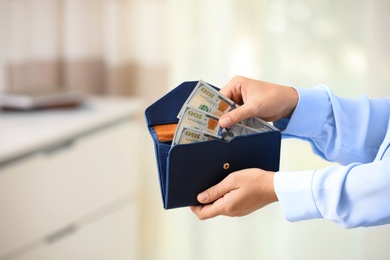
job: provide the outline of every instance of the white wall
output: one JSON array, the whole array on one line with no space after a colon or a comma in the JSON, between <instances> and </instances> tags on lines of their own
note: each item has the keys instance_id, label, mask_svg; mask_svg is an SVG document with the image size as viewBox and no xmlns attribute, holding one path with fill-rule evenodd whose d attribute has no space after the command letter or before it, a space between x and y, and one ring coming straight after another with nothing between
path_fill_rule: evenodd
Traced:
<instances>
[{"instance_id":1,"label":"white wall","mask_svg":"<svg viewBox=\"0 0 390 260\"><path fill-rule=\"evenodd\" d=\"M5 1L7 0L0 0L0 93L1 93L5 90L6 78L5 65L4 67L5 61L5 55L6 51L5 40L6 37L5 32L5 27L6 15L7 13L5 7Z\"/></svg>"},{"instance_id":2,"label":"white wall","mask_svg":"<svg viewBox=\"0 0 390 260\"><path fill-rule=\"evenodd\" d=\"M388 29L390 25L389 13L390 7L390 2L385 0L378 1L367 1L367 12L368 16L367 23L367 45L368 53L367 57L368 61L368 65L367 69L368 75L368 83L365 91L372 97L390 96L390 47L390 37Z\"/></svg>"}]
</instances>

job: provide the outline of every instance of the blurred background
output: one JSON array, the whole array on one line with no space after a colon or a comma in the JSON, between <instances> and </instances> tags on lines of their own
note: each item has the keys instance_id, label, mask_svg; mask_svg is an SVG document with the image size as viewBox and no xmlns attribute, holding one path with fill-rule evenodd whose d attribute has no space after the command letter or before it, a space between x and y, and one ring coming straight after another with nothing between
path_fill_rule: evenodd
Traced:
<instances>
[{"instance_id":1,"label":"blurred background","mask_svg":"<svg viewBox=\"0 0 390 260\"><path fill-rule=\"evenodd\" d=\"M277 203L244 218L221 217L201 222L186 208L163 211L152 141L141 113L146 107L183 81L202 79L221 88L236 74L272 82L310 88L321 83L330 86L337 95L353 98L363 94L372 97L390 96L390 2L385 0L308 1L264 0L188 0L0 0L0 94L78 90L99 103L97 110L90 104L88 112L65 111L0 112L0 119L0 194L0 259L279 259L390 259L387 243L390 239L390 226L346 230L324 219L290 223L285 220ZM282 146L281 170L305 170L325 167L331 164L313 155L307 143L284 139ZM76 136L82 145L73 145L52 153L45 153L51 132L66 132L50 139L50 145L65 142ZM66 125L81 125L76 135L74 129L67 130ZM39 138L40 144L33 149L25 148ZM88 122L103 110L104 118ZM54 121L64 125L60 130L53 128ZM12 148L17 141L19 154ZM39 121L42 129L34 127ZM83 119L72 123L75 117ZM113 114L106 114L113 107Z\"/></svg>"}]
</instances>

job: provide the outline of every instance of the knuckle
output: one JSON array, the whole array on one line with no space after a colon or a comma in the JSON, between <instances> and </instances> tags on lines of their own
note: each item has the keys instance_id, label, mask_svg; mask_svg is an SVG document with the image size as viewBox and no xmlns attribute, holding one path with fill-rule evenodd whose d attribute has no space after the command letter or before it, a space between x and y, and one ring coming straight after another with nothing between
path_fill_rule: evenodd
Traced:
<instances>
[{"instance_id":1,"label":"knuckle","mask_svg":"<svg viewBox=\"0 0 390 260\"><path fill-rule=\"evenodd\" d=\"M244 80L246 78L240 75L236 75L233 77L233 81L236 82L240 82Z\"/></svg>"},{"instance_id":2,"label":"knuckle","mask_svg":"<svg viewBox=\"0 0 390 260\"><path fill-rule=\"evenodd\" d=\"M235 123L239 121L241 121L241 119L244 115L244 113L239 109L234 109L236 110L232 110L230 113L230 116L233 122Z\"/></svg>"},{"instance_id":3,"label":"knuckle","mask_svg":"<svg viewBox=\"0 0 390 260\"><path fill-rule=\"evenodd\" d=\"M214 187L212 187L208 192L209 198L219 198L220 193L218 188Z\"/></svg>"}]
</instances>

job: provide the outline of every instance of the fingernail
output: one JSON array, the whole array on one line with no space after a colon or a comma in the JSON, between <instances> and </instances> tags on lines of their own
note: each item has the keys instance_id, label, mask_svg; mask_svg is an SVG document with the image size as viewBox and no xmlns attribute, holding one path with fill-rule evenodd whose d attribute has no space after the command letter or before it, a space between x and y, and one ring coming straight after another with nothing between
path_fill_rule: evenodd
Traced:
<instances>
[{"instance_id":1,"label":"fingernail","mask_svg":"<svg viewBox=\"0 0 390 260\"><path fill-rule=\"evenodd\" d=\"M203 192L198 195L198 200L199 202L203 202L207 201L208 197L206 193L204 192Z\"/></svg>"},{"instance_id":2,"label":"fingernail","mask_svg":"<svg viewBox=\"0 0 390 260\"><path fill-rule=\"evenodd\" d=\"M231 122L231 121L230 117L226 116L225 117L221 117L219 121L220 125L224 127L226 127L230 126Z\"/></svg>"}]
</instances>

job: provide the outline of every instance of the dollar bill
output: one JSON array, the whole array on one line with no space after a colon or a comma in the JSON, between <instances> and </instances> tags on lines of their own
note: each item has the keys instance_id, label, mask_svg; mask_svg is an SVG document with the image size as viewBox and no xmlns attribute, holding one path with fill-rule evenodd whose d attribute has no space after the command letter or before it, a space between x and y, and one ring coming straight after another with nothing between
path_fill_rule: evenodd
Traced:
<instances>
[{"instance_id":1,"label":"dollar bill","mask_svg":"<svg viewBox=\"0 0 390 260\"><path fill-rule=\"evenodd\" d=\"M228 112L238 107L236 103L223 95L218 91L207 83L201 80L199 81L183 105L177 117L180 119L182 116L186 107L193 107L211 114L219 118L219 117ZM262 132L267 131L273 131L278 130L270 124L258 117L254 117L242 121L241 124L246 125L253 128L258 129Z\"/></svg>"},{"instance_id":2,"label":"dollar bill","mask_svg":"<svg viewBox=\"0 0 390 260\"><path fill-rule=\"evenodd\" d=\"M261 132L265 132L245 125L240 123L237 124L232 126L226 129L226 132L223 133L223 140L228 141L229 141L234 138L234 137L239 136L254 134Z\"/></svg>"},{"instance_id":3,"label":"dollar bill","mask_svg":"<svg viewBox=\"0 0 390 260\"><path fill-rule=\"evenodd\" d=\"M180 139L180 135L184 127L198 130L204 133L222 138L223 134L226 130L220 126L218 122L219 118L214 116L211 114L201 110L187 106L184 110L182 117L179 121L174 137L174 143L178 143L178 139Z\"/></svg>"},{"instance_id":4,"label":"dollar bill","mask_svg":"<svg viewBox=\"0 0 390 260\"><path fill-rule=\"evenodd\" d=\"M184 104L177 117L180 119L182 116L186 107L189 106L202 110L211 114L215 116L219 117L228 112L238 107L236 103L223 95L217 90L205 82L201 80L197 84L194 89L189 96Z\"/></svg>"},{"instance_id":5,"label":"dollar bill","mask_svg":"<svg viewBox=\"0 0 390 260\"><path fill-rule=\"evenodd\" d=\"M260 132L276 131L279 130L272 125L260 118L256 117L252 117L244 120L239 123L241 124L257 130Z\"/></svg>"},{"instance_id":6,"label":"dollar bill","mask_svg":"<svg viewBox=\"0 0 390 260\"><path fill-rule=\"evenodd\" d=\"M172 143L172 145L188 142L194 142L197 140L203 141L206 137L228 141L232 139L236 136L245 135L278 130L277 128L260 118L256 117L246 119L228 128L222 128L219 124L219 117L238 107L239 107L236 103L223 95L214 88L205 82L200 80L183 105L178 115L179 121ZM192 133L194 137L192 139L188 136ZM196 135L194 132L200 133L203 135ZM190 128L195 131L190 133Z\"/></svg>"},{"instance_id":7,"label":"dollar bill","mask_svg":"<svg viewBox=\"0 0 390 260\"><path fill-rule=\"evenodd\" d=\"M245 123L248 124L239 123L228 128L222 128L218 122L219 118L214 116L213 115L202 110L197 109L192 107L185 107L183 115L178 124L173 140L173 145L178 144L183 137L183 129L194 129L204 134L207 134L216 138L228 141L237 136L259 133L259 132L272 131L272 129L266 125L256 119L247 120Z\"/></svg>"},{"instance_id":8,"label":"dollar bill","mask_svg":"<svg viewBox=\"0 0 390 260\"><path fill-rule=\"evenodd\" d=\"M220 137L215 136L207 134L197 130L185 127L184 126L178 134L179 137L173 141L172 145L181 144L197 143L198 142L208 141L218 139L220 139Z\"/></svg>"}]
</instances>

